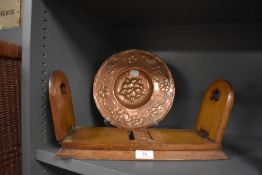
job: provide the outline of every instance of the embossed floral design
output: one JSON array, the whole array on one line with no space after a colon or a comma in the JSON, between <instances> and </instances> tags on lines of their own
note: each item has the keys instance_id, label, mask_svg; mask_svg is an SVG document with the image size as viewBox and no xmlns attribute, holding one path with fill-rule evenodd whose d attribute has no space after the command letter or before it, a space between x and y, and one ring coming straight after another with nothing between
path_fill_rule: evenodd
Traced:
<instances>
[{"instance_id":1,"label":"embossed floral design","mask_svg":"<svg viewBox=\"0 0 262 175\"><path fill-rule=\"evenodd\" d=\"M119 94L124 96L126 99L132 103L133 103L143 95L147 94L146 93L145 91L143 79L139 77L135 77L129 78L127 77L123 83L120 90Z\"/></svg>"},{"instance_id":2,"label":"embossed floral design","mask_svg":"<svg viewBox=\"0 0 262 175\"><path fill-rule=\"evenodd\" d=\"M163 78L165 79L160 83L159 82L159 87L162 92L167 92L169 89L169 80L167 78Z\"/></svg>"},{"instance_id":3,"label":"embossed floral design","mask_svg":"<svg viewBox=\"0 0 262 175\"><path fill-rule=\"evenodd\" d=\"M137 62L139 60L134 56L132 56L126 59L126 60L129 64L133 64Z\"/></svg>"},{"instance_id":4,"label":"embossed floral design","mask_svg":"<svg viewBox=\"0 0 262 175\"><path fill-rule=\"evenodd\" d=\"M116 70L117 66L119 63L118 64L119 60L118 62L113 62L109 64L108 65L107 67L109 68L107 69L110 74L111 72L111 74Z\"/></svg>"},{"instance_id":5,"label":"embossed floral design","mask_svg":"<svg viewBox=\"0 0 262 175\"><path fill-rule=\"evenodd\" d=\"M107 97L109 95L108 88L106 86L102 86L99 91L99 96L103 98Z\"/></svg>"},{"instance_id":6,"label":"embossed floral design","mask_svg":"<svg viewBox=\"0 0 262 175\"><path fill-rule=\"evenodd\" d=\"M112 109L111 112L112 118L116 121L114 122L119 122L124 124L127 127L139 126L143 122L143 118L136 116L138 115L128 113L125 109L121 108L114 108L116 109Z\"/></svg>"},{"instance_id":7,"label":"embossed floral design","mask_svg":"<svg viewBox=\"0 0 262 175\"><path fill-rule=\"evenodd\" d=\"M131 129L148 127L154 125L161 121L169 110L174 98L175 90L174 81L170 71L163 61L159 57L152 54L151 53L138 50L130 50L115 54L108 59L100 68L95 79L93 92L96 104L103 117L111 124L118 127Z\"/></svg>"}]
</instances>

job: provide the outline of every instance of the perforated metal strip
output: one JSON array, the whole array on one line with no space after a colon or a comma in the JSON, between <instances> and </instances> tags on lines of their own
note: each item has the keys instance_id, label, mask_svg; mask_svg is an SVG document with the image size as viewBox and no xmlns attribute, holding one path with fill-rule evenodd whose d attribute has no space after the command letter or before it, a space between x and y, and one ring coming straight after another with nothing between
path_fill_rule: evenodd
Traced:
<instances>
[{"instance_id":1,"label":"perforated metal strip","mask_svg":"<svg viewBox=\"0 0 262 175\"><path fill-rule=\"evenodd\" d=\"M47 0L43 0L44 5L42 18L42 26L41 30L42 35L41 42L41 51L42 49L41 56L41 81L42 86L41 93L41 142L45 142L47 138L46 139L47 135L46 131L47 129L47 107L48 83L48 59L47 61L48 55L48 48L49 32L48 28L49 18L49 14L48 5L49 5Z\"/></svg>"}]
</instances>

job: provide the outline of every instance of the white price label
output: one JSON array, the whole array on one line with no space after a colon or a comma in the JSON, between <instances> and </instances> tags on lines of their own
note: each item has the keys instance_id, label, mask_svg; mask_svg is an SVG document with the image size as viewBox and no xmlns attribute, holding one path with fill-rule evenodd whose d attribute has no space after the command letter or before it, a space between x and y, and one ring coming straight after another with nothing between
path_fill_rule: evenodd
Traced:
<instances>
[{"instance_id":1,"label":"white price label","mask_svg":"<svg viewBox=\"0 0 262 175\"><path fill-rule=\"evenodd\" d=\"M154 151L150 150L136 150L135 155L136 159L142 159L149 160L154 159Z\"/></svg>"}]
</instances>

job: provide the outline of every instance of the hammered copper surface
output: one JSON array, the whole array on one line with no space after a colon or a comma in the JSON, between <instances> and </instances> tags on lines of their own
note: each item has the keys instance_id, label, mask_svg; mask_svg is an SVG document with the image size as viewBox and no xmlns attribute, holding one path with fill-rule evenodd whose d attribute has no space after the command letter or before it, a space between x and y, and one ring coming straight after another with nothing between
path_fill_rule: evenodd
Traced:
<instances>
[{"instance_id":1,"label":"hammered copper surface","mask_svg":"<svg viewBox=\"0 0 262 175\"><path fill-rule=\"evenodd\" d=\"M151 126L158 123L165 116L172 106L175 94L175 87L172 75L166 64L158 57L149 52L138 50L128 50L113 55L102 64L97 73L93 85L93 96L96 104L102 116L114 126L126 128L141 128Z\"/></svg>"}]
</instances>

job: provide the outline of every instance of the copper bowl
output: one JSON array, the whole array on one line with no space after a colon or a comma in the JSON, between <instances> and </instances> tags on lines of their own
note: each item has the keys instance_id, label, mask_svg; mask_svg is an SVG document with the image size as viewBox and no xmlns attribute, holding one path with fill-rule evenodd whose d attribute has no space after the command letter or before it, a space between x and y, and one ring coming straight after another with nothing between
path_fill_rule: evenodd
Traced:
<instances>
[{"instance_id":1,"label":"copper bowl","mask_svg":"<svg viewBox=\"0 0 262 175\"><path fill-rule=\"evenodd\" d=\"M145 128L159 123L159 121L163 119L172 106L175 94L175 84L171 73L166 64L157 56L149 52L141 50L127 50L115 54L106 60L99 69L95 77L93 85L93 95L97 108L105 119L113 125L117 127L128 128Z\"/></svg>"}]
</instances>

